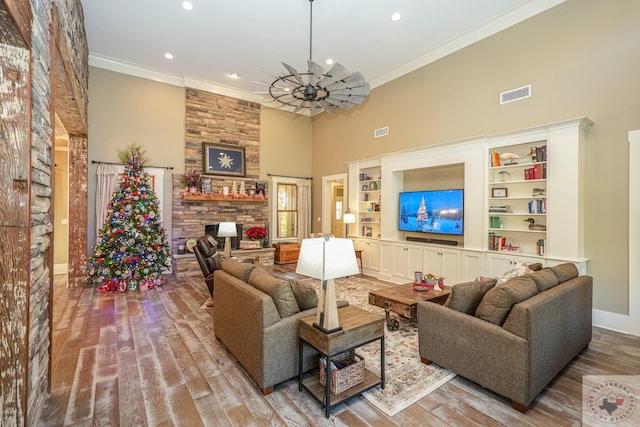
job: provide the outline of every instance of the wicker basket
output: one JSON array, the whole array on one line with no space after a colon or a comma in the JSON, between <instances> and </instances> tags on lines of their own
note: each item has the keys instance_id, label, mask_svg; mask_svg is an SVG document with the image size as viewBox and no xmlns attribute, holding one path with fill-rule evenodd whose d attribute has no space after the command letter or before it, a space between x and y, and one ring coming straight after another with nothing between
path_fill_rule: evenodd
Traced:
<instances>
[{"instance_id":1,"label":"wicker basket","mask_svg":"<svg viewBox=\"0 0 640 427\"><path fill-rule=\"evenodd\" d=\"M350 351L339 355L332 359L345 365L342 369L333 369L331 372L331 382L330 389L332 393L337 395L350 388L364 381L364 373L365 363L364 359L353 351ZM325 360L320 358L319 382L324 386L325 384Z\"/></svg>"}]
</instances>

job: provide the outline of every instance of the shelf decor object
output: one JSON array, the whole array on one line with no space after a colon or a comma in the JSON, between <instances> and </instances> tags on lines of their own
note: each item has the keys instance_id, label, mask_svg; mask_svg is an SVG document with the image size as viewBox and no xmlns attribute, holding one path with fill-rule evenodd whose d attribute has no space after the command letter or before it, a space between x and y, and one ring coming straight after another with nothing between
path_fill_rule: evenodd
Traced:
<instances>
[{"instance_id":1,"label":"shelf decor object","mask_svg":"<svg viewBox=\"0 0 640 427\"><path fill-rule=\"evenodd\" d=\"M328 334L342 330L339 322L334 279L360 273L355 254L355 250L351 239L331 238L328 235L322 238L303 239L300 249L296 272L322 281L322 291L316 315L316 321L313 326Z\"/></svg>"},{"instance_id":2,"label":"shelf decor object","mask_svg":"<svg viewBox=\"0 0 640 427\"><path fill-rule=\"evenodd\" d=\"M287 73L277 77L271 84L259 82L254 82L268 86L268 92L262 92L269 95L274 99L266 102L276 102L281 107L291 107L295 113L303 109L309 109L312 115L323 110L331 114L341 109L349 110L356 104L363 104L370 91L370 86L359 71L351 73L343 66L335 62L326 73L323 67L312 61L313 0L309 0L310 6L310 26L308 71L300 73L297 69L282 61Z\"/></svg>"}]
</instances>

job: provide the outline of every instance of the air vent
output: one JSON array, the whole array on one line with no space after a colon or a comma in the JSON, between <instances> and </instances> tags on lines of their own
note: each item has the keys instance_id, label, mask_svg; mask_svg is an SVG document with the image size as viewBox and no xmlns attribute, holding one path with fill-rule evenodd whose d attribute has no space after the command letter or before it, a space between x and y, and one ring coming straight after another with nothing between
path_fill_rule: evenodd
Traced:
<instances>
[{"instance_id":1,"label":"air vent","mask_svg":"<svg viewBox=\"0 0 640 427\"><path fill-rule=\"evenodd\" d=\"M500 93L500 104L503 104L527 98L531 96L531 85L527 85L522 87Z\"/></svg>"},{"instance_id":2,"label":"air vent","mask_svg":"<svg viewBox=\"0 0 640 427\"><path fill-rule=\"evenodd\" d=\"M389 134L389 127L383 127L385 128L381 128L374 130L374 138L378 138L386 136Z\"/></svg>"}]
</instances>

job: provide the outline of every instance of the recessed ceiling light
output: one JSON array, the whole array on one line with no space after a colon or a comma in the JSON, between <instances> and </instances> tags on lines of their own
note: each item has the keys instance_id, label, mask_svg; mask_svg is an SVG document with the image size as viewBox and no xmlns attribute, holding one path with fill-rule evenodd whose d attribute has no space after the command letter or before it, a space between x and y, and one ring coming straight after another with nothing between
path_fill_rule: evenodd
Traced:
<instances>
[{"instance_id":1,"label":"recessed ceiling light","mask_svg":"<svg viewBox=\"0 0 640 427\"><path fill-rule=\"evenodd\" d=\"M391 19L393 22L397 22L401 20L402 18L401 14L396 12L391 15Z\"/></svg>"},{"instance_id":2,"label":"recessed ceiling light","mask_svg":"<svg viewBox=\"0 0 640 427\"><path fill-rule=\"evenodd\" d=\"M172 54L169 52L168 52L164 54L164 57L167 59L173 59L173 54Z\"/></svg>"},{"instance_id":3,"label":"recessed ceiling light","mask_svg":"<svg viewBox=\"0 0 640 427\"><path fill-rule=\"evenodd\" d=\"M239 78L239 75L236 73L229 73L229 75L230 77L235 79Z\"/></svg>"},{"instance_id":4,"label":"recessed ceiling light","mask_svg":"<svg viewBox=\"0 0 640 427\"><path fill-rule=\"evenodd\" d=\"M325 60L326 64L330 65L334 63L333 59L329 58L326 61Z\"/></svg>"},{"instance_id":5,"label":"recessed ceiling light","mask_svg":"<svg viewBox=\"0 0 640 427\"><path fill-rule=\"evenodd\" d=\"M186 10L192 10L193 8L193 4L189 1L185 1L182 3L182 7Z\"/></svg>"}]
</instances>

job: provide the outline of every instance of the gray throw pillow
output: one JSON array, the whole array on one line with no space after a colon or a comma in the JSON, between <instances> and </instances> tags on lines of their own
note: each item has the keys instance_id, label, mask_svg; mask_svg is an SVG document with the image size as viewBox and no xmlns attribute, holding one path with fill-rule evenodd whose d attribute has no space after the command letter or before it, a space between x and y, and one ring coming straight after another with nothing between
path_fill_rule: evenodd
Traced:
<instances>
[{"instance_id":1,"label":"gray throw pillow","mask_svg":"<svg viewBox=\"0 0 640 427\"><path fill-rule=\"evenodd\" d=\"M576 266L572 263L565 263L555 266L551 267L551 269L558 279L560 283L561 283L576 277L580 274Z\"/></svg>"},{"instance_id":2,"label":"gray throw pillow","mask_svg":"<svg viewBox=\"0 0 640 427\"><path fill-rule=\"evenodd\" d=\"M544 269L537 271L529 276L537 285L538 292L542 292L555 286L559 283L558 279L550 268L544 268Z\"/></svg>"},{"instance_id":3,"label":"gray throw pillow","mask_svg":"<svg viewBox=\"0 0 640 427\"><path fill-rule=\"evenodd\" d=\"M318 303L318 296L316 291L314 287L308 284L293 280L290 283L292 289L296 300L301 311L317 307Z\"/></svg>"},{"instance_id":4,"label":"gray throw pillow","mask_svg":"<svg viewBox=\"0 0 640 427\"><path fill-rule=\"evenodd\" d=\"M300 310L290 284L288 281L274 277L265 270L261 269L257 269L250 275L248 283L252 286L268 295L272 298L281 318L288 317L301 311Z\"/></svg>"},{"instance_id":5,"label":"gray throw pillow","mask_svg":"<svg viewBox=\"0 0 640 427\"><path fill-rule=\"evenodd\" d=\"M252 264L248 263L241 263L235 260L228 258L224 258L222 262L222 269L226 272L239 279L247 283L252 270L256 267Z\"/></svg>"},{"instance_id":6,"label":"gray throw pillow","mask_svg":"<svg viewBox=\"0 0 640 427\"><path fill-rule=\"evenodd\" d=\"M538 292L536 284L529 276L519 276L509 280L505 283L499 286L495 286L486 293L476 310L475 315L477 317L500 326L504 323L513 306L537 294Z\"/></svg>"},{"instance_id":7,"label":"gray throw pillow","mask_svg":"<svg viewBox=\"0 0 640 427\"><path fill-rule=\"evenodd\" d=\"M482 280L456 284L452 286L451 292L447 300L444 305L454 310L468 314L474 315L477 307L484 296L496 283L496 279L486 279Z\"/></svg>"}]
</instances>

